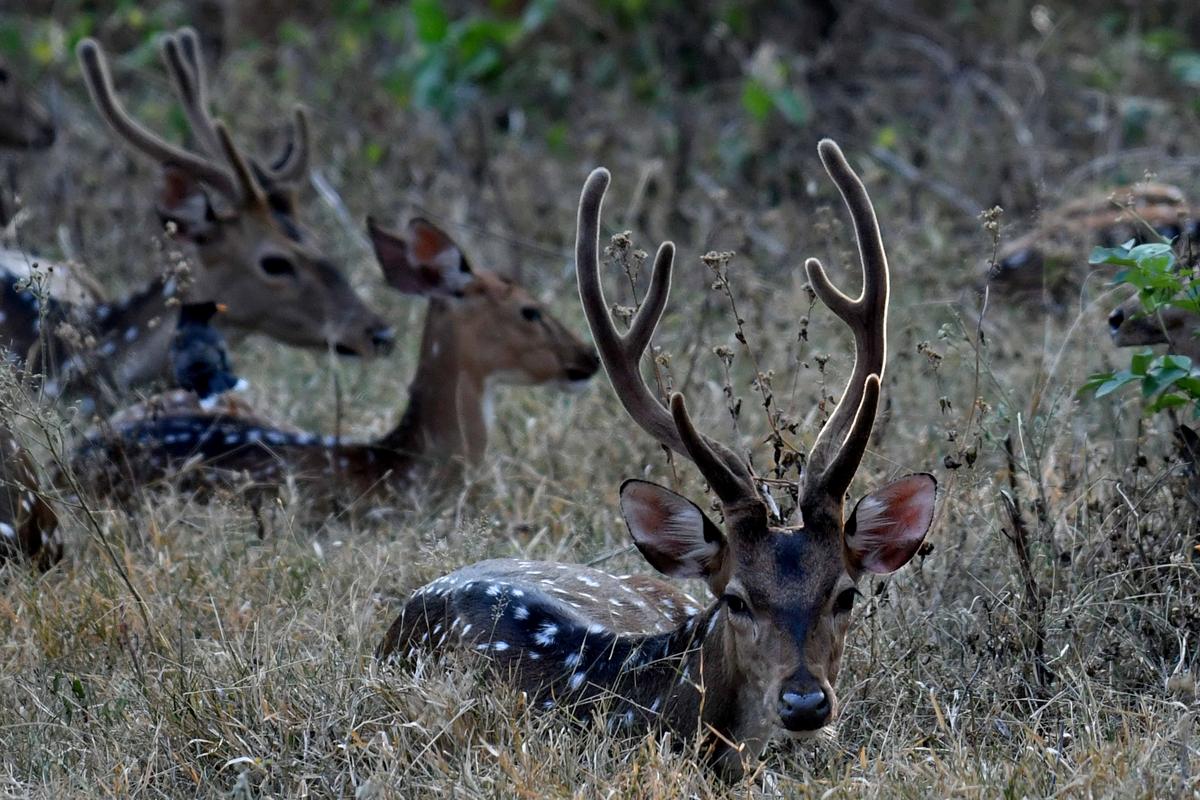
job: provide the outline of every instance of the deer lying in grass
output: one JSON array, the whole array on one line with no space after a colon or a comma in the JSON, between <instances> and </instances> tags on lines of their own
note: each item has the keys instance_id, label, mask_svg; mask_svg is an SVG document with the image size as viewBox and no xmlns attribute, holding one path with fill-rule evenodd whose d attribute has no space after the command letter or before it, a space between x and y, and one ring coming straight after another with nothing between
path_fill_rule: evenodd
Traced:
<instances>
[{"instance_id":1,"label":"deer lying in grass","mask_svg":"<svg viewBox=\"0 0 1200 800\"><path fill-rule=\"evenodd\" d=\"M39 490L38 472L28 452L21 447L12 431L4 424L0 424L0 564L12 559L27 558L41 570L46 570L61 559L63 550L58 528L58 516L42 496Z\"/></svg>"},{"instance_id":2,"label":"deer lying in grass","mask_svg":"<svg viewBox=\"0 0 1200 800\"><path fill-rule=\"evenodd\" d=\"M56 128L53 119L47 110L18 79L4 59L0 57L0 147L27 149L42 149L50 147L56 140Z\"/></svg>"},{"instance_id":3,"label":"deer lying in grass","mask_svg":"<svg viewBox=\"0 0 1200 800\"><path fill-rule=\"evenodd\" d=\"M1046 213L1035 230L1006 244L996 255L996 272L990 279L999 291L1016 294L1044 293L1055 303L1067 302L1071 292L1076 292L1086 275L1086 256L1094 246L1115 246L1132 239L1140 243L1155 235L1169 239L1200 240L1200 215L1187 202L1181 190L1174 186L1155 183L1140 183L1126 187L1093 194L1074 200Z\"/></svg>"},{"instance_id":4,"label":"deer lying in grass","mask_svg":"<svg viewBox=\"0 0 1200 800\"><path fill-rule=\"evenodd\" d=\"M1165 344L1170 352L1190 357L1194 366L1200 366L1200 314L1174 306L1168 306L1153 314L1146 314L1139 296L1135 294L1112 311L1108 317L1109 332L1115 345L1119 347L1138 347Z\"/></svg>"},{"instance_id":5,"label":"deer lying in grass","mask_svg":"<svg viewBox=\"0 0 1200 800\"><path fill-rule=\"evenodd\" d=\"M774 528L749 462L695 428L679 393L665 406L646 385L638 366L667 302L674 251L670 242L659 247L646 300L624 336L618 333L609 315L598 272L599 212L610 174L601 168L592 173L583 190L579 208L577 262L580 295L612 386L633 420L659 443L695 463L721 504L725 527L708 519L698 506L670 490L642 480L628 480L621 488L621 509L635 544L652 567L671 577L704 579L715 599L702 605L667 583L647 576L616 576L583 566L511 560L484 561L437 579L414 593L378 648L379 658L453 649L483 653L542 708L565 707L585 716L599 710L617 725L660 724L684 736L704 735L713 764L733 776L759 756L776 730L805 736L828 724L838 713L834 688L858 582L865 573L887 574L908 563L922 542L933 517L936 483L930 474L907 475L867 495L844 518L844 497L866 449L876 413L884 364L889 276L875 215L865 189L833 141L824 140L818 152L848 205L858 238L863 274L863 293L854 300L834 288L816 259L805 265L816 294L854 331L856 358L852 378L810 452L801 489L802 527Z\"/></svg>"},{"instance_id":6,"label":"deer lying in grass","mask_svg":"<svg viewBox=\"0 0 1200 800\"><path fill-rule=\"evenodd\" d=\"M118 138L163 166L163 186L158 208L163 221L195 247L198 262L187 285L171 276L157 279L119 303L79 308L55 304L45 308L36 294L16 291L17 277L10 276L0 297L0 343L22 358L37 344L41 356L36 370L48 376L45 388L50 395L68 394L76 384L112 386L118 394L167 374L169 349L180 302L218 301L227 308L221 324L240 332L261 332L292 346L334 349L340 353L368 356L389 351L394 332L362 302L338 269L314 248L296 218L297 190L307 170L309 147L307 117L297 108L293 140L270 168L245 158L222 123L209 117L206 79L194 31L187 29L163 38L161 53L199 149L194 153L172 145L135 122L117 101L105 57L98 43L87 38L77 47L80 63L95 105ZM66 336L59 330L65 321L74 334Z\"/></svg>"},{"instance_id":7,"label":"deer lying in grass","mask_svg":"<svg viewBox=\"0 0 1200 800\"><path fill-rule=\"evenodd\" d=\"M369 222L369 232L387 283L401 292L429 299L416 374L411 384L408 404L394 430L373 442L340 442L337 437L281 428L244 409L222 404L209 412L197 407L170 407L165 413L142 407L127 411L112 420L106 432L94 435L81 447L74 464L84 483L102 493L145 485L168 478L188 486L231 482L257 490L276 488L291 480L300 486L300 496L321 506L334 499L393 492L426 482L447 484L465 466L479 464L486 450L494 387L501 384L583 384L599 369L595 352L546 311L525 289L495 272L472 266L449 236L428 221L416 219L402 236Z\"/></svg>"}]
</instances>

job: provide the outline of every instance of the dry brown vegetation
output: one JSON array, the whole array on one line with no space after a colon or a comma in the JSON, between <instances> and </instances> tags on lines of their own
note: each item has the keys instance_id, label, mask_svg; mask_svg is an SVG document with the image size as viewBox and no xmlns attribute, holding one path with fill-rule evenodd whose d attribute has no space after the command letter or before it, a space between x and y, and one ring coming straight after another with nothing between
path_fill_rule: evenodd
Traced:
<instances>
[{"instance_id":1,"label":"dry brown vegetation","mask_svg":"<svg viewBox=\"0 0 1200 800\"><path fill-rule=\"evenodd\" d=\"M386 221L421 211L465 239L478 260L522 276L577 330L584 331L571 266L575 205L587 169L602 163L615 173L607 219L646 251L667 237L680 244L675 292L656 343L676 385L688 385L693 412L722 437L761 441L768 429L751 361L769 372L769 391L796 441L810 443L821 421L821 397L838 390L850 367L849 336L807 293L800 263L817 254L841 284L857 271L843 209L815 158L819 135L837 137L873 192L895 281L884 414L853 493L902 471L934 470L943 490L929 548L900 574L865 584L840 681L844 712L830 737L774 745L752 781L719 785L688 750L653 734L625 740L530 710L467 663L380 669L371 653L406 594L427 580L477 558L515 554L647 572L618 517L615 491L624 477L653 476L703 502L703 487L690 468L673 473L658 446L633 430L603 378L579 397L515 388L503 393L487 464L449 503L313 520L294 497L265 513L265 536L245 505L158 495L127 509L62 505L68 558L45 576L10 565L0 577L0 791L10 796L711 797L771 795L825 797L1162 797L1199 795L1194 677L1200 665L1200 525L1193 480L1177 457L1168 416L1144 418L1134 395L1079 401L1075 392L1089 373L1122 363L1103 329L1111 293L1091 282L1063 314L978 296L979 265L1051 202L1152 172L1195 195L1200 122L1194 91L1150 44L1163 29L1196 44L1198 14L1185 3L1097 14L1090 4L915 4L903 12L850 2L825 43L789 51L792 20L753 5L748 30L671 4L562 4L511 54L499 79L447 83L455 107L426 108L389 68L421 46L364 12L299 10L270 47L230 34L214 92L241 129L275 142L293 100L315 110L314 166L331 194L309 193L308 224L401 333L397 354L367 365L248 339L233 352L257 406L298 425L366 437L385 431L404 402L422 306L385 290L361 231L368 212ZM78 256L113 293L153 274L167 260L153 224L154 168L112 143L88 102L68 48L82 18L119 53L132 107L168 129L175 119L163 84L132 71L151 63L151 29L190 21L186 4L165 3L150 14L44 2L46 14L0 12L0 29L26 36L25 74L38 78L60 122L59 143L45 154L2 154L8 234L40 253ZM6 381L1 406L49 469L87 421L30 399ZM810 116L749 113L744 74L782 69ZM738 344L728 301L701 255L733 250L726 268L750 346ZM724 389L727 377L741 411L732 432ZM991 228L974 213L996 204L1006 209ZM728 374L713 347L734 353ZM449 2L451 16L481 13Z\"/></svg>"}]
</instances>

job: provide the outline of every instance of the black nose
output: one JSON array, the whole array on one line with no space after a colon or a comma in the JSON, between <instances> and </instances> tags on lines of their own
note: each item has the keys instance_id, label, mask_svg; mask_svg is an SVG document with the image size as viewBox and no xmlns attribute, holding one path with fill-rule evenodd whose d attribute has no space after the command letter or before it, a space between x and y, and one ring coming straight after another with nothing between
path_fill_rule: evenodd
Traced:
<instances>
[{"instance_id":1,"label":"black nose","mask_svg":"<svg viewBox=\"0 0 1200 800\"><path fill-rule=\"evenodd\" d=\"M1108 318L1109 331L1111 335L1116 335L1125 319L1125 314L1122 308L1119 307L1112 311Z\"/></svg>"},{"instance_id":2,"label":"black nose","mask_svg":"<svg viewBox=\"0 0 1200 800\"><path fill-rule=\"evenodd\" d=\"M831 703L823 690L818 690L802 693L783 690L779 698L778 711L784 727L793 732L817 730L828 723L831 712Z\"/></svg>"},{"instance_id":3,"label":"black nose","mask_svg":"<svg viewBox=\"0 0 1200 800\"><path fill-rule=\"evenodd\" d=\"M594 351L588 351L574 364L566 369L566 376L569 381L584 381L588 380L598 371L600 364L598 356Z\"/></svg>"},{"instance_id":4,"label":"black nose","mask_svg":"<svg viewBox=\"0 0 1200 800\"><path fill-rule=\"evenodd\" d=\"M372 346L377 353L384 354L390 353L395 343L395 332L391 327L371 328L369 332Z\"/></svg>"}]
</instances>

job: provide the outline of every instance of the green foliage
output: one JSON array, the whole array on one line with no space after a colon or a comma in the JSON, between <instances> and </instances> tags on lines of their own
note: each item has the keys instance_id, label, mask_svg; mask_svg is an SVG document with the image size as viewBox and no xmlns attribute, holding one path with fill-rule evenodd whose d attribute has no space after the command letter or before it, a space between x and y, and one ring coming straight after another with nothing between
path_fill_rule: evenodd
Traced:
<instances>
[{"instance_id":1,"label":"green foliage","mask_svg":"<svg viewBox=\"0 0 1200 800\"><path fill-rule=\"evenodd\" d=\"M1181 268L1170 243L1161 242L1136 245L1131 241L1117 247L1094 249L1089 259L1092 265L1109 265L1121 267L1114 283L1136 287L1144 315L1156 315L1170 307L1200 314L1200 284L1195 279L1194 270ZM1098 399L1130 385L1139 385L1149 413L1191 404L1200 417L1200 365L1194 365L1189 357L1173 354L1156 356L1149 350L1132 355L1129 368L1118 371L1091 375L1080 391L1093 393Z\"/></svg>"},{"instance_id":2,"label":"green foliage","mask_svg":"<svg viewBox=\"0 0 1200 800\"><path fill-rule=\"evenodd\" d=\"M533 0L517 17L490 10L477 11L453 19L442 0L415 0L407 7L407 24L413 45L384 78L384 83L393 94L420 107L435 109L449 116L458 110L462 97L473 89L490 86L501 78L520 44L543 25L556 4L556 0Z\"/></svg>"}]
</instances>

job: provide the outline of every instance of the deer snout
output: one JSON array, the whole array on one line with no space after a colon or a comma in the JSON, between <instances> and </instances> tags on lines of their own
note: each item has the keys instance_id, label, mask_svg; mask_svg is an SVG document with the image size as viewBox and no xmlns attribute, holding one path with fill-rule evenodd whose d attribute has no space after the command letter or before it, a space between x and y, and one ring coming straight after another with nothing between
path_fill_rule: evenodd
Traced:
<instances>
[{"instance_id":1,"label":"deer snout","mask_svg":"<svg viewBox=\"0 0 1200 800\"><path fill-rule=\"evenodd\" d=\"M1109 314L1108 323L1110 335L1114 337L1117 336L1125 319L1125 312L1122 307L1118 307Z\"/></svg>"},{"instance_id":2,"label":"deer snout","mask_svg":"<svg viewBox=\"0 0 1200 800\"><path fill-rule=\"evenodd\" d=\"M814 690L799 692L786 689L781 691L778 704L778 712L783 726L790 732L814 731L824 726L831 720L832 705L827 695L823 689L818 688Z\"/></svg>"},{"instance_id":3,"label":"deer snout","mask_svg":"<svg viewBox=\"0 0 1200 800\"><path fill-rule=\"evenodd\" d=\"M565 371L567 380L573 382L580 382L590 380L599 369L600 363L597 353L593 350L588 350L580 355L575 362L566 367Z\"/></svg>"}]
</instances>

